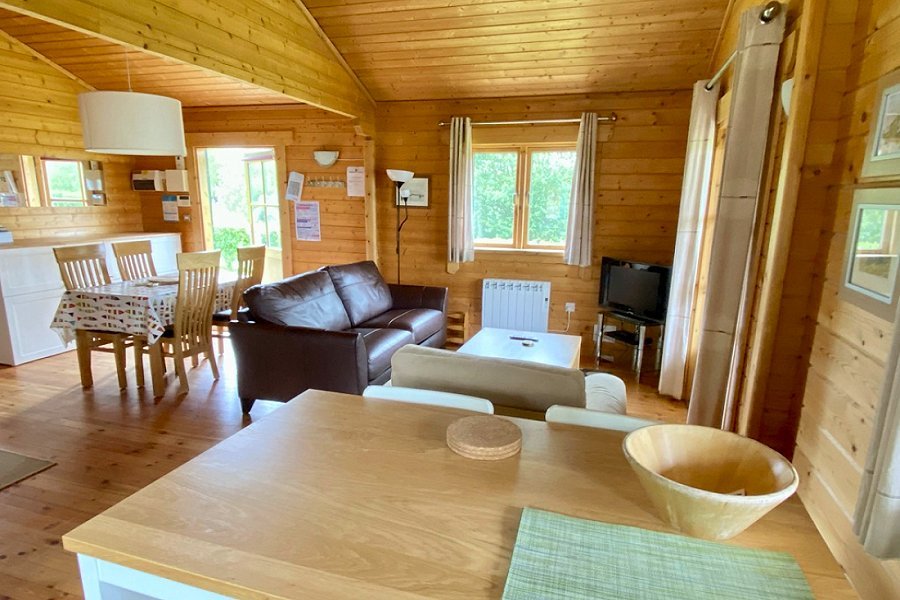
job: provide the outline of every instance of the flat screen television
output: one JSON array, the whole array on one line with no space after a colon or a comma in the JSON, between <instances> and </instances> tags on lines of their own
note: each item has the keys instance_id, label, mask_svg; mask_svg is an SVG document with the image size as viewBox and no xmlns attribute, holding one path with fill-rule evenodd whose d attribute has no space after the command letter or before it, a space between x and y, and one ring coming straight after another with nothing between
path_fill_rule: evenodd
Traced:
<instances>
[{"instance_id":1,"label":"flat screen television","mask_svg":"<svg viewBox=\"0 0 900 600\"><path fill-rule=\"evenodd\" d=\"M671 267L608 257L602 259L599 303L601 307L632 316L658 321L665 320L671 274Z\"/></svg>"}]
</instances>

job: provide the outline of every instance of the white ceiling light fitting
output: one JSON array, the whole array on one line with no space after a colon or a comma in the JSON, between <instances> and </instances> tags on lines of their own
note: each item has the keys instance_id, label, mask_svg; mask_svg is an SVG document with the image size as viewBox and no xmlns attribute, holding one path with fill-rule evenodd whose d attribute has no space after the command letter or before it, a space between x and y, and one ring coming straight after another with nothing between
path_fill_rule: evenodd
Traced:
<instances>
[{"instance_id":1,"label":"white ceiling light fitting","mask_svg":"<svg viewBox=\"0 0 900 600\"><path fill-rule=\"evenodd\" d=\"M184 156L186 152L181 102L173 98L131 91L130 68L126 54L126 64L129 91L97 91L81 93L78 97L79 110L85 147L88 152L123 155L170 156Z\"/></svg>"}]
</instances>

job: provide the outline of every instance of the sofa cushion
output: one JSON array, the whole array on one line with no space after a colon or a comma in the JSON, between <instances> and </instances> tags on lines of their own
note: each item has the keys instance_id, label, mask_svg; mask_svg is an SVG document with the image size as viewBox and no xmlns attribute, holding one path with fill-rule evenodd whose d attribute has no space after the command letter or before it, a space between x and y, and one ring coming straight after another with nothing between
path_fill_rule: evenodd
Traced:
<instances>
[{"instance_id":1,"label":"sofa cushion","mask_svg":"<svg viewBox=\"0 0 900 600\"><path fill-rule=\"evenodd\" d=\"M243 295L244 301L250 312L256 318L280 325L339 331L350 327L349 317L328 273L322 272L313 272L288 278L278 282L253 286L247 289Z\"/></svg>"},{"instance_id":2,"label":"sofa cushion","mask_svg":"<svg viewBox=\"0 0 900 600\"><path fill-rule=\"evenodd\" d=\"M590 373L585 378L585 394L586 398L585 407L590 410L623 415L626 413L626 387L623 379L608 373Z\"/></svg>"},{"instance_id":3,"label":"sofa cushion","mask_svg":"<svg viewBox=\"0 0 900 600\"><path fill-rule=\"evenodd\" d=\"M411 332L400 329L374 328L354 328L347 331L362 334L364 343L366 348L369 380L372 381L389 369L391 365L391 359L395 352L405 345L414 343Z\"/></svg>"},{"instance_id":4,"label":"sofa cushion","mask_svg":"<svg viewBox=\"0 0 900 600\"><path fill-rule=\"evenodd\" d=\"M324 269L331 277L338 295L341 299L352 324L355 327L391 309L393 305L393 299L389 288L373 261L364 261L356 263L341 265L329 266Z\"/></svg>"},{"instance_id":5,"label":"sofa cushion","mask_svg":"<svg viewBox=\"0 0 900 600\"><path fill-rule=\"evenodd\" d=\"M359 325L360 327L373 328L388 328L401 329L411 332L416 345L439 331L444 327L444 313L433 309L396 309L385 312Z\"/></svg>"}]
</instances>

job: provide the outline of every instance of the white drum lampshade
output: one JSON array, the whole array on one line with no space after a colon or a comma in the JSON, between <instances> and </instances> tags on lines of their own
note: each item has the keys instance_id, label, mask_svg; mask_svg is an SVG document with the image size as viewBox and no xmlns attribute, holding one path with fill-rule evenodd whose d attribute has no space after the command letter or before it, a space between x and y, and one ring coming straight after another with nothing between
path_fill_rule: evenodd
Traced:
<instances>
[{"instance_id":1,"label":"white drum lampshade","mask_svg":"<svg viewBox=\"0 0 900 600\"><path fill-rule=\"evenodd\" d=\"M133 92L105 91L96 91L79 94L78 99L85 149L90 152L121 155L184 156L186 152L182 114L180 101L169 97Z\"/></svg>"}]
</instances>

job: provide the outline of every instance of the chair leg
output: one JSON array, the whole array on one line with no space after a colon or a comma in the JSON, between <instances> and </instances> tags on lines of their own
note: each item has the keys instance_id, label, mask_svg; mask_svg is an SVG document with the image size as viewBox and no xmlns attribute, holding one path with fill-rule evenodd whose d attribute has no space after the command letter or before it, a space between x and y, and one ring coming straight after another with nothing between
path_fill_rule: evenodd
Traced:
<instances>
[{"instance_id":1,"label":"chair leg","mask_svg":"<svg viewBox=\"0 0 900 600\"><path fill-rule=\"evenodd\" d=\"M256 400L252 398L240 398L241 407L244 414L249 414Z\"/></svg>"},{"instance_id":2,"label":"chair leg","mask_svg":"<svg viewBox=\"0 0 900 600\"><path fill-rule=\"evenodd\" d=\"M224 353L224 337L225 327L217 324L216 328L217 334L217 338L218 352L220 355Z\"/></svg>"},{"instance_id":3,"label":"chair leg","mask_svg":"<svg viewBox=\"0 0 900 600\"><path fill-rule=\"evenodd\" d=\"M180 385L179 393L187 393L189 389L187 374L185 366L185 358L181 341L176 341L175 346L174 359L176 372L179 379Z\"/></svg>"},{"instance_id":4,"label":"chair leg","mask_svg":"<svg viewBox=\"0 0 900 600\"><path fill-rule=\"evenodd\" d=\"M135 366L136 383L138 387L144 387L145 381L143 363L143 346L146 342L145 338L136 335L133 339L133 351Z\"/></svg>"},{"instance_id":5,"label":"chair leg","mask_svg":"<svg viewBox=\"0 0 900 600\"><path fill-rule=\"evenodd\" d=\"M76 330L76 346L81 382L83 388L91 388L93 384L91 362L91 336L87 331L81 330Z\"/></svg>"},{"instance_id":6,"label":"chair leg","mask_svg":"<svg viewBox=\"0 0 900 600\"><path fill-rule=\"evenodd\" d=\"M211 351L212 349L212 344L210 339L210 343L207 347L206 358L208 359L213 375L214 380L219 380L219 373L215 353Z\"/></svg>"},{"instance_id":7,"label":"chair leg","mask_svg":"<svg viewBox=\"0 0 900 600\"><path fill-rule=\"evenodd\" d=\"M115 361L119 386L120 390L127 388L126 367L126 349L123 337L116 337L113 343Z\"/></svg>"},{"instance_id":8,"label":"chair leg","mask_svg":"<svg viewBox=\"0 0 900 600\"><path fill-rule=\"evenodd\" d=\"M162 343L161 339L148 347L148 353L150 358L150 362L153 392L154 398L158 398L163 396L165 392L165 380L164 376L165 368L165 362L162 353Z\"/></svg>"}]
</instances>

